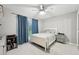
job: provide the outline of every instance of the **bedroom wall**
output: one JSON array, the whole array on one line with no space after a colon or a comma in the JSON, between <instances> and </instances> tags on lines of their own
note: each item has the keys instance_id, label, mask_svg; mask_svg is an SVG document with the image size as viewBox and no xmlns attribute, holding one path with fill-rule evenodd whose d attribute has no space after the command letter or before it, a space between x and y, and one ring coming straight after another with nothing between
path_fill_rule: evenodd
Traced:
<instances>
[{"instance_id":1,"label":"bedroom wall","mask_svg":"<svg viewBox=\"0 0 79 59\"><path fill-rule=\"evenodd\" d=\"M11 14L10 10L4 7L4 15L2 19L1 18L2 22L1 21L2 25L1 28L2 26L1 30L1 34L4 35L16 34L16 15Z\"/></svg>"},{"instance_id":2,"label":"bedroom wall","mask_svg":"<svg viewBox=\"0 0 79 59\"><path fill-rule=\"evenodd\" d=\"M40 19L38 21L39 26L38 24L39 30L39 32L42 32L43 28L43 21L44 20Z\"/></svg>"},{"instance_id":3,"label":"bedroom wall","mask_svg":"<svg viewBox=\"0 0 79 59\"><path fill-rule=\"evenodd\" d=\"M4 15L1 19L0 17L0 22L2 25L0 27L0 35L3 37L2 40L6 40L6 35L16 34L16 15L11 14L10 10L6 8L4 8ZM3 55L3 47L0 47L0 54ZM6 47L5 49L6 45L4 48L4 52L6 55ZM0 44L2 42L1 40Z\"/></svg>"},{"instance_id":4,"label":"bedroom wall","mask_svg":"<svg viewBox=\"0 0 79 59\"><path fill-rule=\"evenodd\" d=\"M57 28L57 31L60 32L65 33L65 34L68 38L70 42L71 43L76 44L77 43L76 36L76 25L77 15L76 17L77 13L78 12L73 12L71 13L70 13L58 16L49 18L45 20L44 21L43 25L43 29L48 28Z\"/></svg>"}]
</instances>

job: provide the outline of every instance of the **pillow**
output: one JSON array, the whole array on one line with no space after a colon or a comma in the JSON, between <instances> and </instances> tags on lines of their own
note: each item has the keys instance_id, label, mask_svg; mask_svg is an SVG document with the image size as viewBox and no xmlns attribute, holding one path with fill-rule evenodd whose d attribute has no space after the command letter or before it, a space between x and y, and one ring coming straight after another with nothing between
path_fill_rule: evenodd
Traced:
<instances>
[{"instance_id":1,"label":"pillow","mask_svg":"<svg viewBox=\"0 0 79 59\"><path fill-rule=\"evenodd\" d=\"M41 32L43 33L47 33L56 34L57 32L57 30L56 29L52 29L48 28L50 29L46 29Z\"/></svg>"}]
</instances>

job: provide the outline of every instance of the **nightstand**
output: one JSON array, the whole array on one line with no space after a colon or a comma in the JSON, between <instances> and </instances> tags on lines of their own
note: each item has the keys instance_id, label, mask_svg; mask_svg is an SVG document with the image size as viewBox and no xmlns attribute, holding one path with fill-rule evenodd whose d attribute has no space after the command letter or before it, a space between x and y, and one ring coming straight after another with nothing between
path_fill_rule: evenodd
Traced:
<instances>
[{"instance_id":1,"label":"nightstand","mask_svg":"<svg viewBox=\"0 0 79 59\"><path fill-rule=\"evenodd\" d=\"M56 36L56 38L57 42L66 43L66 37L64 33L58 33Z\"/></svg>"}]
</instances>

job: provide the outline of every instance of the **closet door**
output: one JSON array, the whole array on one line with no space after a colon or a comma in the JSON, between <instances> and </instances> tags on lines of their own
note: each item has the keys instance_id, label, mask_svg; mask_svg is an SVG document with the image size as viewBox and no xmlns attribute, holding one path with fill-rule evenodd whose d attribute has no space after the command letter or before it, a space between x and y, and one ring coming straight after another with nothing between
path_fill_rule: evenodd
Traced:
<instances>
[{"instance_id":1,"label":"closet door","mask_svg":"<svg viewBox=\"0 0 79 59\"><path fill-rule=\"evenodd\" d=\"M78 33L78 47L79 45L79 31Z\"/></svg>"},{"instance_id":2,"label":"closet door","mask_svg":"<svg viewBox=\"0 0 79 59\"><path fill-rule=\"evenodd\" d=\"M78 43L78 47L79 45L79 13L78 15L77 26L78 27L77 34L78 38L77 36Z\"/></svg>"},{"instance_id":3,"label":"closet door","mask_svg":"<svg viewBox=\"0 0 79 59\"><path fill-rule=\"evenodd\" d=\"M79 12L77 15L77 44L79 47Z\"/></svg>"},{"instance_id":4,"label":"closet door","mask_svg":"<svg viewBox=\"0 0 79 59\"><path fill-rule=\"evenodd\" d=\"M78 32L79 30L79 13L78 16L78 21L77 19L78 23Z\"/></svg>"}]
</instances>

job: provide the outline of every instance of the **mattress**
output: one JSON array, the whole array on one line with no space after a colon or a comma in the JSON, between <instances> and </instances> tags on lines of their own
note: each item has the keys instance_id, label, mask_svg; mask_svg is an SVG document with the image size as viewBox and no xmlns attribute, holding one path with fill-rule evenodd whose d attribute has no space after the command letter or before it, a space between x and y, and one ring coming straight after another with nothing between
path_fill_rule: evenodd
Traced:
<instances>
[{"instance_id":1,"label":"mattress","mask_svg":"<svg viewBox=\"0 0 79 59\"><path fill-rule=\"evenodd\" d=\"M45 46L46 41L49 46L52 42L56 41L55 40L55 35L54 34L46 33L39 33L37 34L33 34L31 38L31 40L32 42L40 44L40 43Z\"/></svg>"}]
</instances>

